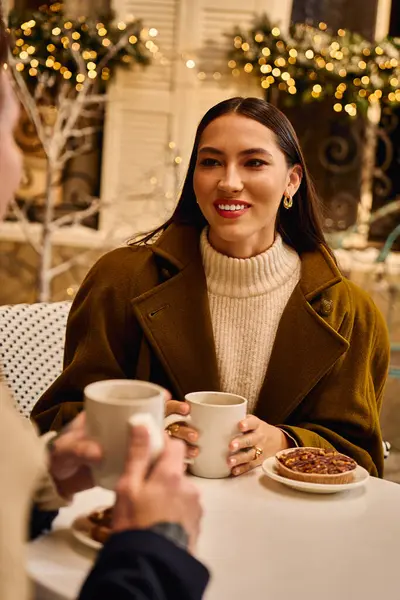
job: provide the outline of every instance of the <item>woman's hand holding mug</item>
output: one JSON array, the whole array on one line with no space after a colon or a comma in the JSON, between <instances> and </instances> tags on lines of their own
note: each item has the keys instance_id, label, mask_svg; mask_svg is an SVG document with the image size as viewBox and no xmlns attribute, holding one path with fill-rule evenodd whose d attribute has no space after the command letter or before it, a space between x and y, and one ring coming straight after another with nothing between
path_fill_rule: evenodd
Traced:
<instances>
[{"instance_id":1,"label":"woman's hand holding mug","mask_svg":"<svg viewBox=\"0 0 400 600\"><path fill-rule=\"evenodd\" d=\"M238 427L240 434L232 440L229 447L230 455L228 459L228 464L231 468L232 475L236 476L244 473L260 465L268 456L273 456L278 452L294 445L282 430L265 422L253 415L247 415L245 419L239 422Z\"/></svg>"},{"instance_id":2,"label":"woman's hand holding mug","mask_svg":"<svg viewBox=\"0 0 400 600\"><path fill-rule=\"evenodd\" d=\"M182 440L186 443L186 458L193 459L197 457L199 453L199 449L196 445L199 439L199 435L196 429L184 419L190 414L190 406L187 402L183 402L174 400L167 400L165 408L165 416L168 417L172 415L182 415L182 420L180 421L178 416L174 423L168 425L166 429L170 436Z\"/></svg>"}]
</instances>

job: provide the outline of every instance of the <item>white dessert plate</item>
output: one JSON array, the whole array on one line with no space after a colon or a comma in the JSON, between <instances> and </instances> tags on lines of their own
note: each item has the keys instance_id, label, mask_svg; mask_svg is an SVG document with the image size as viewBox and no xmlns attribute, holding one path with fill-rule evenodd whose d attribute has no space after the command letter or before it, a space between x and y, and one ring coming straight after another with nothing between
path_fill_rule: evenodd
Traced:
<instances>
[{"instance_id":1,"label":"white dessert plate","mask_svg":"<svg viewBox=\"0 0 400 600\"><path fill-rule=\"evenodd\" d=\"M369 478L369 472L358 464L354 473L355 477L353 482L342 484L329 484L313 483L294 480L281 476L277 471L275 464L275 457L273 456L268 458L263 462L262 467L263 471L268 477L293 489L309 493L324 494L330 494L352 490L361 487L365 486Z\"/></svg>"},{"instance_id":2,"label":"white dessert plate","mask_svg":"<svg viewBox=\"0 0 400 600\"><path fill-rule=\"evenodd\" d=\"M74 538L84 545L95 550L100 550L104 545L100 542L95 540L90 536L89 529L89 524L88 520L87 515L81 515L74 520L71 526L71 532Z\"/></svg>"}]
</instances>

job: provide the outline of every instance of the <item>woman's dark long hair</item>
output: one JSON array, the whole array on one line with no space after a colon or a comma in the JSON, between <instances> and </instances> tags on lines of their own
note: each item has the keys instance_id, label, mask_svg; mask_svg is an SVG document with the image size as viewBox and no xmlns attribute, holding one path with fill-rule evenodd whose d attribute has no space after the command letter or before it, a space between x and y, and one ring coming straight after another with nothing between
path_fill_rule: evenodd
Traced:
<instances>
[{"instance_id":1,"label":"woman's dark long hair","mask_svg":"<svg viewBox=\"0 0 400 600\"><path fill-rule=\"evenodd\" d=\"M300 254L306 251L312 251L322 244L328 251L332 255L324 236L321 223L320 202L305 163L304 157L296 134L289 120L280 110L262 99L235 97L221 102L210 109L204 116L198 126L186 176L179 201L172 216L161 226L145 235L136 243L147 243L173 223L192 225L201 230L207 223L196 201L193 183L193 179L200 139L206 127L214 120L224 115L234 113L257 121L269 129L275 134L279 147L285 156L288 167L296 165L301 165L303 175L299 189L293 198L293 207L286 210L281 202L277 218L277 230L283 238L284 242L292 247Z\"/></svg>"}]
</instances>

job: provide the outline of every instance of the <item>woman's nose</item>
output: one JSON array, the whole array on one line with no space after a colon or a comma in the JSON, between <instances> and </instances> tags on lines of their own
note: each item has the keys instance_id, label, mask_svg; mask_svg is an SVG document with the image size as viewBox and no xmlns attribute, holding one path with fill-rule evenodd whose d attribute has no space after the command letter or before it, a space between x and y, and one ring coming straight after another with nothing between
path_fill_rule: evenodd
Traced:
<instances>
[{"instance_id":1,"label":"woman's nose","mask_svg":"<svg viewBox=\"0 0 400 600\"><path fill-rule=\"evenodd\" d=\"M222 191L232 193L241 191L243 188L243 182L239 172L236 168L232 167L225 170L223 178L218 182L218 188Z\"/></svg>"}]
</instances>

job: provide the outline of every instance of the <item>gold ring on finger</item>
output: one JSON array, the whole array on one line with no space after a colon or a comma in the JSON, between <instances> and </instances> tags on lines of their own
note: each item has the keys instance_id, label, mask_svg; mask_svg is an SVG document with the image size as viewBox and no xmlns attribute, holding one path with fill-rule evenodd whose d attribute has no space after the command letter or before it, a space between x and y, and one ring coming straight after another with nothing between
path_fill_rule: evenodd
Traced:
<instances>
[{"instance_id":1,"label":"gold ring on finger","mask_svg":"<svg viewBox=\"0 0 400 600\"><path fill-rule=\"evenodd\" d=\"M254 448L255 452L255 456L254 460L259 460L257 459L263 455L263 449L262 449L259 447L255 446Z\"/></svg>"},{"instance_id":2,"label":"gold ring on finger","mask_svg":"<svg viewBox=\"0 0 400 600\"><path fill-rule=\"evenodd\" d=\"M174 436L173 435L178 433L180 429L181 425L178 423L173 423L167 427L168 432L170 436Z\"/></svg>"}]
</instances>

